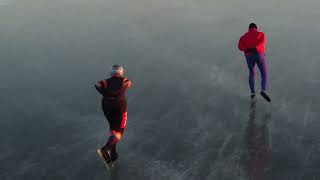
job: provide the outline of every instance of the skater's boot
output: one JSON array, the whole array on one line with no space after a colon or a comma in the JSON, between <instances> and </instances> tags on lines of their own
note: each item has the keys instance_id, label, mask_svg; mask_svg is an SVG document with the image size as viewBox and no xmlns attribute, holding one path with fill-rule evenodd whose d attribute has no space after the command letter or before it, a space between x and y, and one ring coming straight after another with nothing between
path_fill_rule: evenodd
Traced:
<instances>
[{"instance_id":1,"label":"skater's boot","mask_svg":"<svg viewBox=\"0 0 320 180\"><path fill-rule=\"evenodd\" d=\"M118 153L114 153L116 154L112 154L111 159L112 162L115 162L118 158L119 157Z\"/></svg>"},{"instance_id":2,"label":"skater's boot","mask_svg":"<svg viewBox=\"0 0 320 180\"><path fill-rule=\"evenodd\" d=\"M102 159L106 161L107 163L111 163L112 161L112 153L115 153L112 151L115 151L115 146L118 140L117 139L114 135L113 135L109 137L107 144L100 149L99 148L98 152Z\"/></svg>"},{"instance_id":3,"label":"skater's boot","mask_svg":"<svg viewBox=\"0 0 320 180\"><path fill-rule=\"evenodd\" d=\"M255 98L256 94L255 92L250 94L252 95L250 96L252 100Z\"/></svg>"},{"instance_id":4,"label":"skater's boot","mask_svg":"<svg viewBox=\"0 0 320 180\"><path fill-rule=\"evenodd\" d=\"M97 151L102 160L103 160L108 163L112 162L111 161L111 159L110 152L105 150L104 148L100 148L102 149L98 149Z\"/></svg>"},{"instance_id":5,"label":"skater's boot","mask_svg":"<svg viewBox=\"0 0 320 180\"><path fill-rule=\"evenodd\" d=\"M115 162L118 158L118 153L116 151L116 145L118 144L115 144L110 151L111 159L112 162Z\"/></svg>"},{"instance_id":6,"label":"skater's boot","mask_svg":"<svg viewBox=\"0 0 320 180\"><path fill-rule=\"evenodd\" d=\"M266 100L266 101L271 102L271 98L267 95L265 91L261 91L260 95Z\"/></svg>"}]
</instances>

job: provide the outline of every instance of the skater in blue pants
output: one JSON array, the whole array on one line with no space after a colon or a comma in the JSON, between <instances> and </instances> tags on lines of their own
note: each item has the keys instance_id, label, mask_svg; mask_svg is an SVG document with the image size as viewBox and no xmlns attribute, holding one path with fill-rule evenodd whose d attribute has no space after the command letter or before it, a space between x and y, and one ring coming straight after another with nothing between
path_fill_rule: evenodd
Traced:
<instances>
[{"instance_id":1,"label":"skater in blue pants","mask_svg":"<svg viewBox=\"0 0 320 180\"><path fill-rule=\"evenodd\" d=\"M254 99L255 95L255 65L257 65L260 71L261 77L261 90L260 95L264 98L269 102L271 101L271 98L267 95L266 90L267 92L267 80L268 82L267 73L267 65L265 57L265 52L266 38L264 33L257 30L257 28L256 24L252 23L249 25L249 29L240 39L238 45L239 50L244 52L246 59L249 71L249 84L251 92L251 98Z\"/></svg>"}]
</instances>

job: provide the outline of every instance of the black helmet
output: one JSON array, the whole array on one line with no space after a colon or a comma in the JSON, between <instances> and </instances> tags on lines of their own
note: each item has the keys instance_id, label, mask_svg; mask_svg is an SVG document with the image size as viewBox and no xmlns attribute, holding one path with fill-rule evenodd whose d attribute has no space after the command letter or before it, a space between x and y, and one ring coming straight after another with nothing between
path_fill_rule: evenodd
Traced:
<instances>
[{"instance_id":1,"label":"black helmet","mask_svg":"<svg viewBox=\"0 0 320 180\"><path fill-rule=\"evenodd\" d=\"M252 23L249 25L249 29L253 29L251 28L257 29L257 25L254 23Z\"/></svg>"}]
</instances>

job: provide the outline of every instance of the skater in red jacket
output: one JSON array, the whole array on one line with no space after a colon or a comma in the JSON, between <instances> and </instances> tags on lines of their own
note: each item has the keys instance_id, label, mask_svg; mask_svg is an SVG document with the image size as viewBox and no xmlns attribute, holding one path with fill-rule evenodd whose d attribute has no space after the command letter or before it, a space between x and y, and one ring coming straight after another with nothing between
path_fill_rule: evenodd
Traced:
<instances>
[{"instance_id":1,"label":"skater in red jacket","mask_svg":"<svg viewBox=\"0 0 320 180\"><path fill-rule=\"evenodd\" d=\"M271 101L270 97L268 96L266 92L267 88L267 65L265 57L266 38L264 33L260 31L258 31L257 25L253 23L252 22L249 26L249 30L243 35L241 37L238 43L238 47L240 51L243 51L246 58L247 63L249 71L249 82L251 93L251 98L254 99L255 95L255 82L254 84L255 76L255 65L257 64L258 67L260 71L261 77L261 90L260 95L264 98L269 102Z\"/></svg>"},{"instance_id":2,"label":"skater in red jacket","mask_svg":"<svg viewBox=\"0 0 320 180\"><path fill-rule=\"evenodd\" d=\"M111 77L100 81L95 85L95 87L99 93L103 95L102 102L102 108L105 116L109 123L110 127L110 136L105 146L100 149L98 149L98 153L103 160L108 163L113 163L118 157L116 150L116 144L120 141L126 126L127 116L127 106L125 94L127 90L131 85L131 81L127 78L123 76L124 72L123 67L119 65L113 65L110 73Z\"/></svg>"}]
</instances>

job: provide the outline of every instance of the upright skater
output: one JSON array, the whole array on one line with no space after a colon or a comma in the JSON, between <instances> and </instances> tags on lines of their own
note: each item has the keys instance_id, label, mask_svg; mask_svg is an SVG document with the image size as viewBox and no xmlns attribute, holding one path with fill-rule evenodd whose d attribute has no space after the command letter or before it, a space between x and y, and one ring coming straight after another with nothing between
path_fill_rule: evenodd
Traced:
<instances>
[{"instance_id":1,"label":"upright skater","mask_svg":"<svg viewBox=\"0 0 320 180\"><path fill-rule=\"evenodd\" d=\"M116 144L120 141L126 126L127 116L127 107L125 93L131 85L131 81L127 78L123 76L124 72L122 65L113 65L110 73L111 77L107 79L102 80L95 84L95 87L99 93L103 95L102 102L102 108L105 116L109 123L110 129L110 135L108 140L106 144L102 148L98 149L98 153L103 160L108 164L113 164L118 157L116 150Z\"/></svg>"},{"instance_id":2,"label":"upright skater","mask_svg":"<svg viewBox=\"0 0 320 180\"><path fill-rule=\"evenodd\" d=\"M264 98L269 102L271 101L270 97L266 94L267 88L268 79L267 76L267 65L265 57L265 52L266 38L264 33L259 31L258 30L257 25L253 23L252 22L249 26L249 30L243 35L241 37L238 43L238 47L240 51L243 51L246 59L249 71L249 84L251 92L251 97L253 100L256 94L255 89L255 65L257 64L258 68L259 68L261 76L261 90L260 95Z\"/></svg>"}]
</instances>

